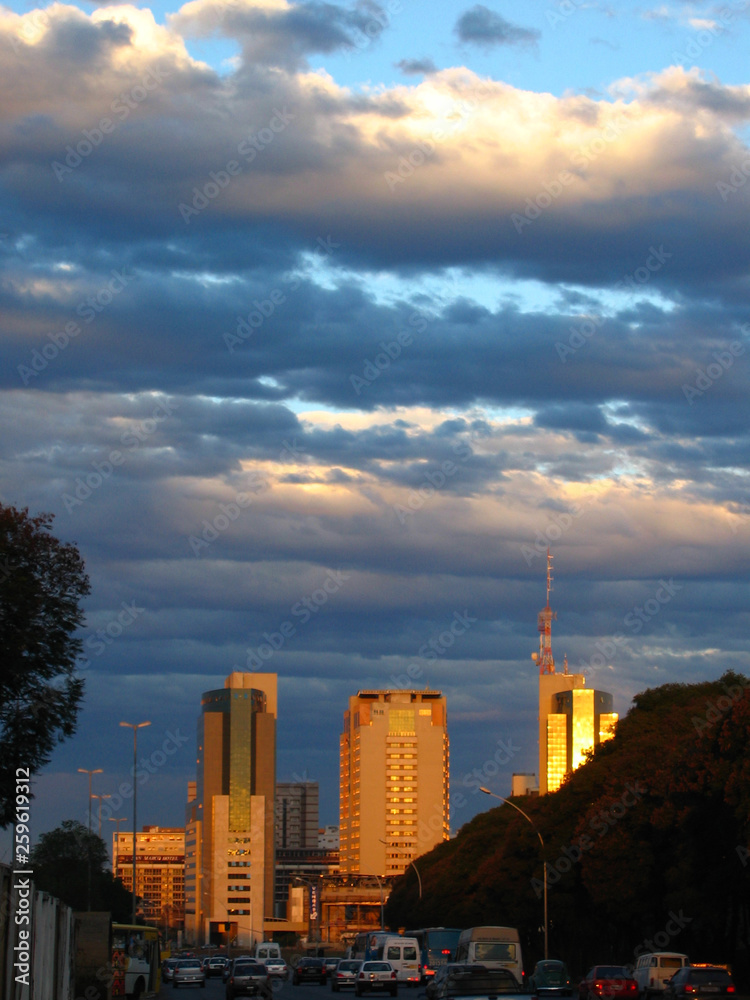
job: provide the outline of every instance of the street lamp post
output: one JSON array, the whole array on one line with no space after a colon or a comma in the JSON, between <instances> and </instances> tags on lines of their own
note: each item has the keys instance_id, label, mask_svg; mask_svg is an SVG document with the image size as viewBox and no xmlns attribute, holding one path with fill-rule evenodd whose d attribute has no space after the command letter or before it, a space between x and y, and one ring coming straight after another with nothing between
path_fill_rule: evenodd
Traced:
<instances>
[{"instance_id":1,"label":"street lamp post","mask_svg":"<svg viewBox=\"0 0 750 1000\"><path fill-rule=\"evenodd\" d=\"M116 835L113 850L113 875L116 875L117 862L119 855L119 823L127 821L126 817L117 818L113 817L109 817L109 821L112 821L116 823Z\"/></svg>"},{"instance_id":2,"label":"street lamp post","mask_svg":"<svg viewBox=\"0 0 750 1000\"><path fill-rule=\"evenodd\" d=\"M88 802L88 831L91 836L92 813L91 812L92 787L92 777L94 773L103 773L103 769L90 769L78 768L78 772L88 774L89 795ZM91 864L91 841L89 836L87 847L87 910L91 911L91 883L92 879Z\"/></svg>"},{"instance_id":3,"label":"street lamp post","mask_svg":"<svg viewBox=\"0 0 750 1000\"><path fill-rule=\"evenodd\" d=\"M499 800L515 809L518 812L528 821L536 833L540 843L542 851L543 866L544 928L544 958L548 959L548 920L547 869L546 852L543 839L539 831L534 823L528 815L521 808L511 801L495 793L484 787L480 787L480 791Z\"/></svg>"},{"instance_id":4,"label":"street lamp post","mask_svg":"<svg viewBox=\"0 0 750 1000\"><path fill-rule=\"evenodd\" d=\"M102 799L113 797L108 794L98 794L94 793L89 797L98 799L98 835L101 839L101 818Z\"/></svg>"},{"instance_id":5,"label":"street lamp post","mask_svg":"<svg viewBox=\"0 0 750 1000\"><path fill-rule=\"evenodd\" d=\"M92 775L95 773L103 773L103 769L100 768L91 770L82 768L77 768L78 772L88 774L89 794L88 817L88 827L89 833L91 833L92 817L91 807L92 789Z\"/></svg>"},{"instance_id":6,"label":"street lamp post","mask_svg":"<svg viewBox=\"0 0 750 1000\"><path fill-rule=\"evenodd\" d=\"M409 865L413 868L416 874L418 883L418 894L420 900L422 897L422 883L420 874L414 861L409 856L408 861ZM394 849L405 855L408 853L404 849L400 848L396 845L388 844L386 840L379 838L379 841L387 847Z\"/></svg>"},{"instance_id":7,"label":"street lamp post","mask_svg":"<svg viewBox=\"0 0 750 1000\"><path fill-rule=\"evenodd\" d=\"M133 769L133 838L132 849L133 853L132 862L132 923L135 924L136 920L136 835L137 799L136 795L137 787L136 773L137 769L137 729L150 725L150 721L147 721L135 724L120 721L120 726L132 728L134 736L133 743L133 758L134 762Z\"/></svg>"}]
</instances>

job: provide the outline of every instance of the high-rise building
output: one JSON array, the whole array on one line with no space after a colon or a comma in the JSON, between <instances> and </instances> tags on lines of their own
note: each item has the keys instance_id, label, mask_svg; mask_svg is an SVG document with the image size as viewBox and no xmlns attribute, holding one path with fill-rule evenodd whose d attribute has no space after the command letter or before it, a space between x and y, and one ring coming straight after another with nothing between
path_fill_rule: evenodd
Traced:
<instances>
[{"instance_id":1,"label":"high-rise building","mask_svg":"<svg viewBox=\"0 0 750 1000\"><path fill-rule=\"evenodd\" d=\"M143 826L142 832L136 832L136 894L142 901L143 914L147 922L156 924L162 928L167 938L183 929L184 913L185 829L173 828L154 826ZM113 873L132 893L133 865L133 831L119 831L113 834Z\"/></svg>"},{"instance_id":2,"label":"high-rise building","mask_svg":"<svg viewBox=\"0 0 750 1000\"><path fill-rule=\"evenodd\" d=\"M550 606L550 594L552 587L552 555L547 551L547 603L538 616L540 639L539 652L531 655L539 665L539 795L557 790L567 774L584 762L586 752L612 735L618 716L613 711L613 696L605 692L586 688L586 675L569 673L565 657L563 673L557 673L551 645L551 623L556 617Z\"/></svg>"},{"instance_id":3,"label":"high-rise building","mask_svg":"<svg viewBox=\"0 0 750 1000\"><path fill-rule=\"evenodd\" d=\"M197 782L189 783L186 830L185 920L186 939L193 944L229 944L247 948L264 937L264 917L273 917L275 772L277 681L276 674L235 672L226 678L224 688L203 693L198 728Z\"/></svg>"},{"instance_id":4,"label":"high-rise building","mask_svg":"<svg viewBox=\"0 0 750 1000\"><path fill-rule=\"evenodd\" d=\"M276 819L275 843L276 849L318 850L319 810L319 787L317 782L306 781L293 783L276 783L275 815Z\"/></svg>"},{"instance_id":5,"label":"high-rise building","mask_svg":"<svg viewBox=\"0 0 750 1000\"><path fill-rule=\"evenodd\" d=\"M343 873L379 875L397 875L404 871L412 861L449 837L449 747L446 700L438 690L365 690L350 698L340 741L340 866Z\"/></svg>"},{"instance_id":6,"label":"high-rise building","mask_svg":"<svg viewBox=\"0 0 750 1000\"><path fill-rule=\"evenodd\" d=\"M275 838L276 852L274 913L277 918L291 918L291 911L289 906L290 888L300 887L305 889L314 884L319 884L322 877L338 871L338 850L322 850L319 844L319 787L317 782L306 781L302 782L276 783L276 823Z\"/></svg>"}]
</instances>

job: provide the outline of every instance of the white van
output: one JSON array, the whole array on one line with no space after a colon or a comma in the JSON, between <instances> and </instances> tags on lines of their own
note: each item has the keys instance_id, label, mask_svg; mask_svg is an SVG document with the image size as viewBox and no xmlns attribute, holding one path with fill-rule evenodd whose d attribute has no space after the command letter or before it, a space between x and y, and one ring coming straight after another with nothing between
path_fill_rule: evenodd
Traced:
<instances>
[{"instance_id":1,"label":"white van","mask_svg":"<svg viewBox=\"0 0 750 1000\"><path fill-rule=\"evenodd\" d=\"M280 946L277 942L264 942L257 943L255 950L255 960L262 963L267 959L272 958L282 958Z\"/></svg>"},{"instance_id":2,"label":"white van","mask_svg":"<svg viewBox=\"0 0 750 1000\"><path fill-rule=\"evenodd\" d=\"M394 936L385 937L382 943L382 960L390 962L397 974L398 982L417 986L420 982L421 974L419 956L419 946L416 938Z\"/></svg>"},{"instance_id":3,"label":"white van","mask_svg":"<svg viewBox=\"0 0 750 1000\"><path fill-rule=\"evenodd\" d=\"M637 981L640 997L646 998L663 994L665 981L681 968L690 964L687 955L681 953L660 952L641 954L637 959L632 977Z\"/></svg>"},{"instance_id":4,"label":"white van","mask_svg":"<svg viewBox=\"0 0 750 1000\"><path fill-rule=\"evenodd\" d=\"M507 969L513 973L519 985L523 985L523 962L519 936L517 928L494 926L481 926L467 929L462 932L459 938L454 961L457 963L480 964L489 969Z\"/></svg>"}]
</instances>

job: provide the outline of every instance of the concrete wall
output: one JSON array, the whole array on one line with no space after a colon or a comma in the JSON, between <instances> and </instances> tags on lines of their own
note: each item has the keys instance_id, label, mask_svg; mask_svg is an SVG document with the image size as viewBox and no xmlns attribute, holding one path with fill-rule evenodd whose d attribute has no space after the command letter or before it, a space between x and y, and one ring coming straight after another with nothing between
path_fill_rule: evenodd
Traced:
<instances>
[{"instance_id":1,"label":"concrete wall","mask_svg":"<svg viewBox=\"0 0 750 1000\"><path fill-rule=\"evenodd\" d=\"M74 917L71 909L52 896L36 890L30 877L12 870L9 866L0 863L0 994L4 1000L74 1000Z\"/></svg>"}]
</instances>

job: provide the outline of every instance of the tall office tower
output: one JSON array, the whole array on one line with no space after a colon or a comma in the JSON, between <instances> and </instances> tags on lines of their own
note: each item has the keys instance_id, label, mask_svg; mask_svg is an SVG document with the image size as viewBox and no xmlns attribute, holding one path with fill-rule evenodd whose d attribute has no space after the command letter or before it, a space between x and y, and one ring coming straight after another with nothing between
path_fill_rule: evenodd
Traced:
<instances>
[{"instance_id":1,"label":"tall office tower","mask_svg":"<svg viewBox=\"0 0 750 1000\"><path fill-rule=\"evenodd\" d=\"M275 674L234 672L226 679L224 688L203 693L198 729L197 782L189 784L186 829L185 931L188 941L195 944L234 944L245 948L264 938L264 917L273 917L275 768L277 697L277 678Z\"/></svg>"},{"instance_id":2,"label":"tall office tower","mask_svg":"<svg viewBox=\"0 0 750 1000\"><path fill-rule=\"evenodd\" d=\"M276 849L318 850L319 824L319 789L318 782L307 782L294 783L276 783L275 815L276 819L275 838Z\"/></svg>"},{"instance_id":3,"label":"tall office tower","mask_svg":"<svg viewBox=\"0 0 750 1000\"><path fill-rule=\"evenodd\" d=\"M359 691L350 698L340 742L340 865L342 873L396 875L404 871L412 861L449 837L449 747L446 700L439 691L425 690Z\"/></svg>"},{"instance_id":4,"label":"tall office tower","mask_svg":"<svg viewBox=\"0 0 750 1000\"><path fill-rule=\"evenodd\" d=\"M567 774L584 762L586 752L612 735L618 716L613 711L613 698L609 693L585 688L586 681L585 674L569 674L566 657L562 674L557 674L551 645L551 622L557 618L550 606L550 593L552 589L552 555L547 551L547 603L538 616L540 639L539 652L531 655L539 665L539 795L557 790Z\"/></svg>"}]
</instances>

